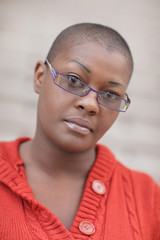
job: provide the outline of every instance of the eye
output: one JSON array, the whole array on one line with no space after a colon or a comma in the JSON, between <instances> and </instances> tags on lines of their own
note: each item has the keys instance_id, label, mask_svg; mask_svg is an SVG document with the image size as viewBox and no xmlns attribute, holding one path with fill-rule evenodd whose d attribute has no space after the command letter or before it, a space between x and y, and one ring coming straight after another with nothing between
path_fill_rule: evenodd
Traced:
<instances>
[{"instance_id":1,"label":"eye","mask_svg":"<svg viewBox=\"0 0 160 240\"><path fill-rule=\"evenodd\" d=\"M65 76L67 77L68 82L71 87L78 88L83 88L84 86L83 82L81 82L81 80L76 76L70 75Z\"/></svg>"},{"instance_id":2,"label":"eye","mask_svg":"<svg viewBox=\"0 0 160 240\"><path fill-rule=\"evenodd\" d=\"M103 98L110 99L111 100L115 100L119 99L119 98L118 94L115 93L110 91L106 91L108 92L103 93Z\"/></svg>"},{"instance_id":3,"label":"eye","mask_svg":"<svg viewBox=\"0 0 160 240\"><path fill-rule=\"evenodd\" d=\"M102 101L107 102L116 102L120 100L120 98L117 93L109 91L105 92L101 92L100 97Z\"/></svg>"}]
</instances>

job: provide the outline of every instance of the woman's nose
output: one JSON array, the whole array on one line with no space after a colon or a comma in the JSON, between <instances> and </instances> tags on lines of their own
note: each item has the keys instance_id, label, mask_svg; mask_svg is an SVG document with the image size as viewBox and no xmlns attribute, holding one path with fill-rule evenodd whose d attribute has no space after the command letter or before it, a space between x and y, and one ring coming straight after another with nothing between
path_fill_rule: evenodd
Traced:
<instances>
[{"instance_id":1,"label":"woman's nose","mask_svg":"<svg viewBox=\"0 0 160 240\"><path fill-rule=\"evenodd\" d=\"M86 111L91 115L95 115L99 113L99 105L97 101L97 93L96 93L92 91L91 91L85 96L81 97L80 96L76 102L76 107L79 108L84 109Z\"/></svg>"}]
</instances>

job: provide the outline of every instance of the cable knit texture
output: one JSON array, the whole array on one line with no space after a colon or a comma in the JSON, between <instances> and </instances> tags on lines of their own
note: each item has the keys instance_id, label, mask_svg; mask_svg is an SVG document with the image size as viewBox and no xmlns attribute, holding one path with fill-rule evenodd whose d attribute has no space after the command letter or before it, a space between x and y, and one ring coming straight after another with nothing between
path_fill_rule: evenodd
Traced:
<instances>
[{"instance_id":1,"label":"cable knit texture","mask_svg":"<svg viewBox=\"0 0 160 240\"><path fill-rule=\"evenodd\" d=\"M69 231L54 214L39 202L35 200L33 193L27 182L24 169L24 164L18 153L19 144L23 141L30 140L27 138L21 138L11 142L4 142L0 143L0 229L0 240L60 240L64 239L69 240L148 240L160 240L160 188L150 177L144 174L129 170L117 161L112 153L104 145L96 145L97 153L97 158L88 176L80 205L71 227ZM95 228L95 232L90 235L86 235L79 230L79 224L84 221L88 221L93 224ZM104 183L106 187L106 191L104 195L97 194L92 188L92 184L94 180L99 180Z\"/></svg>"}]
</instances>

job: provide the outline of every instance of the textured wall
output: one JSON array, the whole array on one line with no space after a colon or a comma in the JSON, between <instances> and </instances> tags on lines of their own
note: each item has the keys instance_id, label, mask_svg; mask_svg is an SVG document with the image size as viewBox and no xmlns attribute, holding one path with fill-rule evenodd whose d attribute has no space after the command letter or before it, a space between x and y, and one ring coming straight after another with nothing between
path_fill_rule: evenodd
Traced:
<instances>
[{"instance_id":1,"label":"textured wall","mask_svg":"<svg viewBox=\"0 0 160 240\"><path fill-rule=\"evenodd\" d=\"M132 101L131 107L126 114L120 114L118 121L112 128L103 138L101 142L109 146L117 156L120 161L135 169L142 170L151 174L160 184L160 65L160 4L159 0L100 0L62 0L36 0L32 1L14 0L0 0L0 140L9 140L17 137L26 135L33 136L34 132L36 117L36 104L37 98L32 89L33 70L35 64L38 59L44 59L53 40L60 31L67 26L75 23L87 21L100 23L108 25L116 29L125 37L129 44L133 53L135 64L135 70L128 91Z\"/></svg>"}]
</instances>

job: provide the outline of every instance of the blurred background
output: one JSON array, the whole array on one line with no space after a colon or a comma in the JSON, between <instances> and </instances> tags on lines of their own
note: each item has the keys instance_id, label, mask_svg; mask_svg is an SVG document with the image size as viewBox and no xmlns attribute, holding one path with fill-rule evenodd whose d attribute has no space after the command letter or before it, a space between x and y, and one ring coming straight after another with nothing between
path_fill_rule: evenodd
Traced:
<instances>
[{"instance_id":1,"label":"blurred background","mask_svg":"<svg viewBox=\"0 0 160 240\"><path fill-rule=\"evenodd\" d=\"M110 147L117 157L117 159L130 168L149 173L160 184L160 49L159 45L160 41L160 0L105 0L39 0L0 0L0 140L11 140L21 136L34 136L34 131L36 123L36 105L38 97L33 90L33 72L36 61L40 59L44 60L53 41L59 32L70 25L81 22L91 22L100 23L112 27L119 32L128 42L134 57L135 67L131 82L127 92L132 100L132 104L126 113L121 113L116 123L103 138L100 142Z\"/></svg>"}]
</instances>

